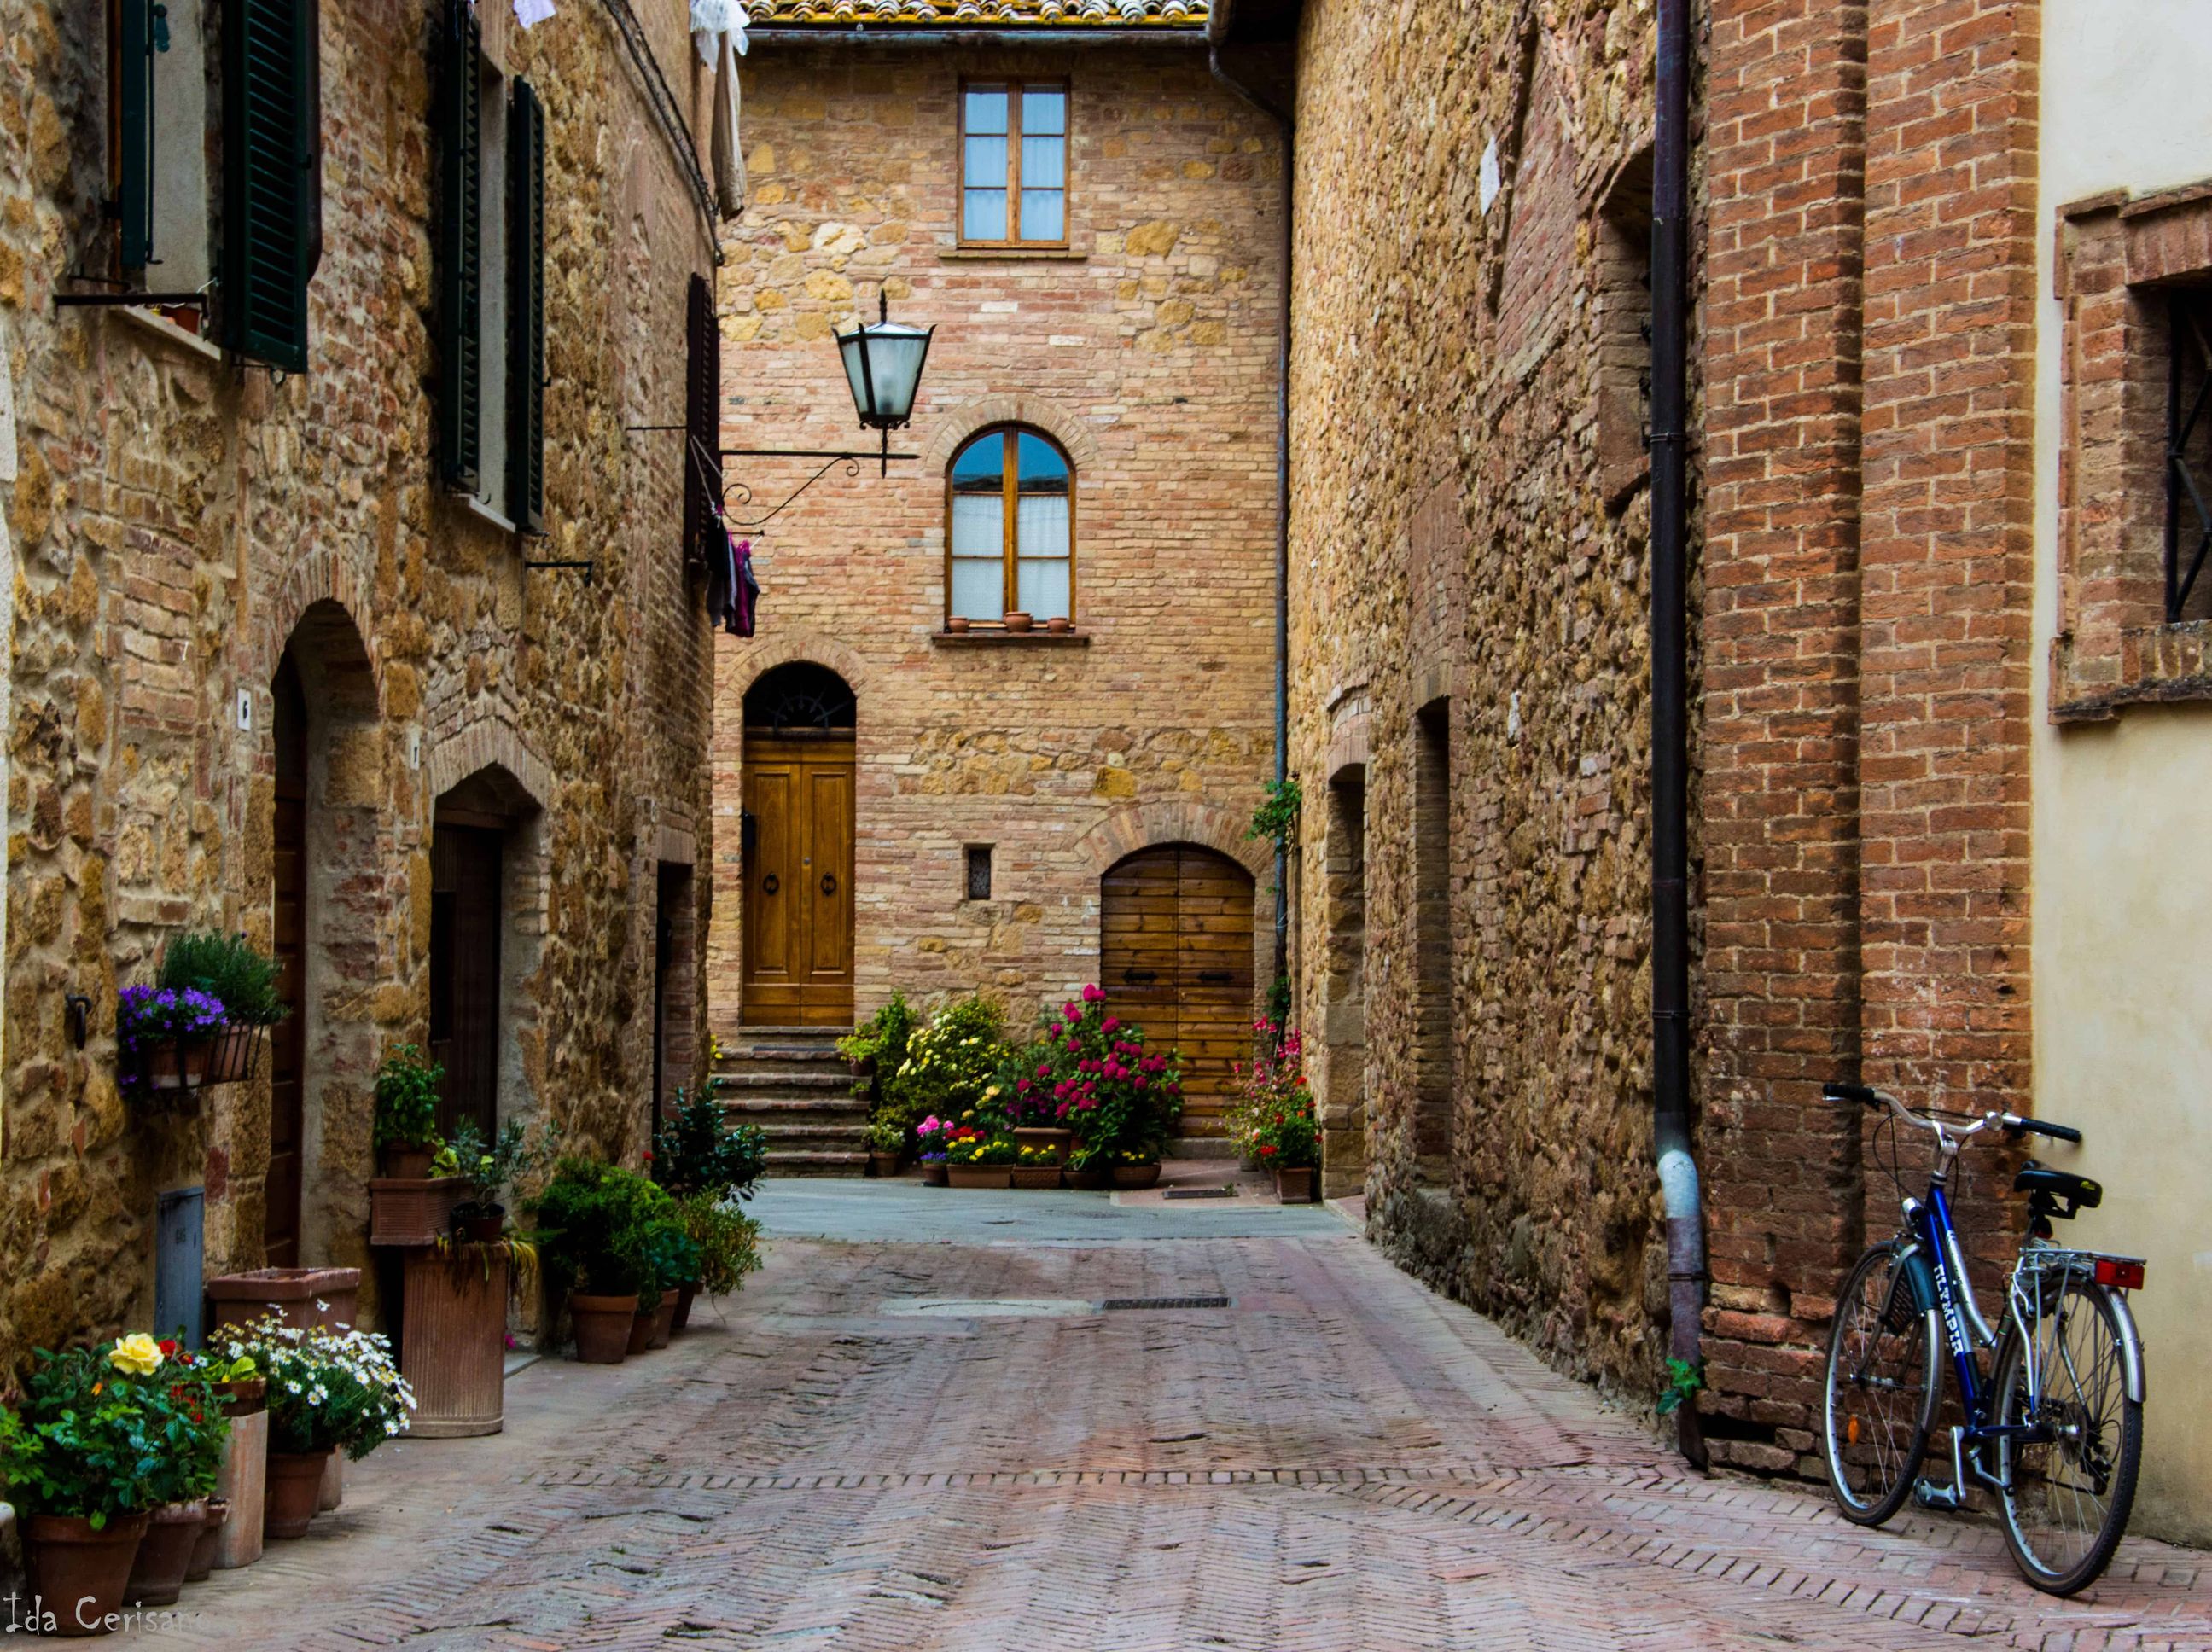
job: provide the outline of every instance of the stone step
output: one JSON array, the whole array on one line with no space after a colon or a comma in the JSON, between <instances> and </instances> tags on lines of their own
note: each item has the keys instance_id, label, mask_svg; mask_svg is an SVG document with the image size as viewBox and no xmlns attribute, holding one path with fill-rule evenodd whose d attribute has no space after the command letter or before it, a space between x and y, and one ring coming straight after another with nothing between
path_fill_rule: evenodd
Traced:
<instances>
[{"instance_id":1,"label":"stone step","mask_svg":"<svg viewBox=\"0 0 2212 1652\"><path fill-rule=\"evenodd\" d=\"M763 1123L759 1127L771 1152L780 1147L805 1144L843 1146L859 1145L865 1151L866 1124L802 1121L787 1121L773 1123Z\"/></svg>"},{"instance_id":2,"label":"stone step","mask_svg":"<svg viewBox=\"0 0 2212 1652\"><path fill-rule=\"evenodd\" d=\"M848 1073L839 1072L776 1072L746 1069L717 1074L716 1091L726 1098L743 1097L756 1093L849 1092L853 1082Z\"/></svg>"},{"instance_id":3,"label":"stone step","mask_svg":"<svg viewBox=\"0 0 2212 1652\"><path fill-rule=\"evenodd\" d=\"M755 1121L777 1117L817 1114L826 1117L848 1117L866 1120L870 1104L864 1099L845 1094L803 1091L793 1094L755 1093L725 1102L725 1118Z\"/></svg>"},{"instance_id":4,"label":"stone step","mask_svg":"<svg viewBox=\"0 0 2212 1652\"><path fill-rule=\"evenodd\" d=\"M842 1176L860 1177L865 1175L868 1157L865 1151L771 1151L767 1157L767 1174L771 1176Z\"/></svg>"}]
</instances>

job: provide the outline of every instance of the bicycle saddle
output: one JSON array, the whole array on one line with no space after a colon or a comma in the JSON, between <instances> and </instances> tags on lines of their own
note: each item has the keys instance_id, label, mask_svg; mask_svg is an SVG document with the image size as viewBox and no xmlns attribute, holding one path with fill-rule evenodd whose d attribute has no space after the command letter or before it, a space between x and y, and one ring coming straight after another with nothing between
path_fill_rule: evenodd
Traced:
<instances>
[{"instance_id":1,"label":"bicycle saddle","mask_svg":"<svg viewBox=\"0 0 2212 1652\"><path fill-rule=\"evenodd\" d=\"M2079 1210L2097 1208L2101 1203L2102 1186L2089 1178L2044 1165L2029 1159L2016 1174L2013 1185L2014 1191L2043 1195L2046 1200L2067 1201L2065 1209L2052 1208L2051 1214L2071 1218Z\"/></svg>"}]
</instances>

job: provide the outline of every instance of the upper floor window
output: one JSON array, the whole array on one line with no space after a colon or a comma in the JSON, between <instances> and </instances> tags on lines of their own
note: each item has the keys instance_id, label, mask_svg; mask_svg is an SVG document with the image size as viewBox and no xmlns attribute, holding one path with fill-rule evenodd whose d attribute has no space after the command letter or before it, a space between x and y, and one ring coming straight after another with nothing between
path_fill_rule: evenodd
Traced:
<instances>
[{"instance_id":1,"label":"upper floor window","mask_svg":"<svg viewBox=\"0 0 2212 1652\"><path fill-rule=\"evenodd\" d=\"M1039 622L1073 617L1073 469L1062 451L1050 439L1032 429L1002 425L977 434L957 452L949 472L949 537L948 617L996 624L1006 613L1019 611Z\"/></svg>"},{"instance_id":2,"label":"upper floor window","mask_svg":"<svg viewBox=\"0 0 2212 1652\"><path fill-rule=\"evenodd\" d=\"M1004 82L967 83L962 94L961 241L968 246L1064 246L1066 241L1066 164L1068 89L1066 82Z\"/></svg>"}]
</instances>

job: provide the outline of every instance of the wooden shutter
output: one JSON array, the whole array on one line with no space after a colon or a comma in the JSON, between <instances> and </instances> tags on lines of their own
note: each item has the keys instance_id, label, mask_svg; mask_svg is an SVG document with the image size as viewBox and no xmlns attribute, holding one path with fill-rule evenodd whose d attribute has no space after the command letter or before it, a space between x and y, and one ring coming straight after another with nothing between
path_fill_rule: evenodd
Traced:
<instances>
[{"instance_id":1,"label":"wooden shutter","mask_svg":"<svg viewBox=\"0 0 2212 1652\"><path fill-rule=\"evenodd\" d=\"M117 14L116 108L113 125L115 211L118 224L119 262L125 272L142 272L152 258L153 53L156 47L152 0L119 0Z\"/></svg>"},{"instance_id":2,"label":"wooden shutter","mask_svg":"<svg viewBox=\"0 0 2212 1652\"><path fill-rule=\"evenodd\" d=\"M234 353L287 372L305 371L307 357L307 288L319 251L319 112L317 13L312 0L225 0L222 23L225 179L221 295L224 342Z\"/></svg>"},{"instance_id":3,"label":"wooden shutter","mask_svg":"<svg viewBox=\"0 0 2212 1652\"><path fill-rule=\"evenodd\" d=\"M467 0L447 0L439 73L437 137L440 152L440 214L437 246L440 368L438 426L440 471L448 488L474 495L480 488L481 354L481 117L480 32Z\"/></svg>"},{"instance_id":4,"label":"wooden shutter","mask_svg":"<svg viewBox=\"0 0 2212 1652\"><path fill-rule=\"evenodd\" d=\"M684 544L686 563L703 566L715 520L712 501L720 499L723 470L719 451L719 331L714 316L713 290L709 280L696 273L690 276L687 321L687 360Z\"/></svg>"},{"instance_id":5,"label":"wooden shutter","mask_svg":"<svg viewBox=\"0 0 2212 1652\"><path fill-rule=\"evenodd\" d=\"M544 531L544 393L545 376L544 179L545 159L545 128L542 106L527 81L516 82L510 106L508 157L510 234L508 246L510 282L508 405L508 514L525 532Z\"/></svg>"}]
</instances>

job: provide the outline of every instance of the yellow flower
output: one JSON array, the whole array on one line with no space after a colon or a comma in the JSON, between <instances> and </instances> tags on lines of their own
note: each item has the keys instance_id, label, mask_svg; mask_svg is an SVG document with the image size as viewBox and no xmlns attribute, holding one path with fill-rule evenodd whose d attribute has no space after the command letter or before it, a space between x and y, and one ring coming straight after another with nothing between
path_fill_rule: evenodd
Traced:
<instances>
[{"instance_id":1,"label":"yellow flower","mask_svg":"<svg viewBox=\"0 0 2212 1652\"><path fill-rule=\"evenodd\" d=\"M163 1362L163 1356L156 1341L149 1333L132 1333L118 1340L109 1356L110 1364L118 1370L140 1376L151 1375Z\"/></svg>"}]
</instances>

